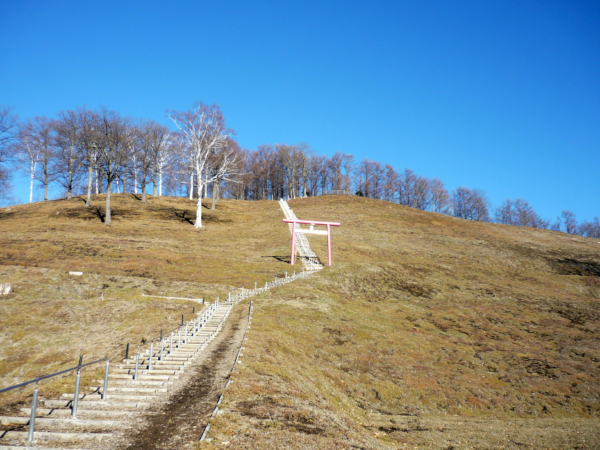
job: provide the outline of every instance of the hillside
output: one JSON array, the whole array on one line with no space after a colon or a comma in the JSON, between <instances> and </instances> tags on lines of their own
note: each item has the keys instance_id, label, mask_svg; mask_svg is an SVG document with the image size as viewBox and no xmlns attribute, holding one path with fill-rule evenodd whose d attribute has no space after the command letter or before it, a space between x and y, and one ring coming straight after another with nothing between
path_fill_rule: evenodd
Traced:
<instances>
[{"instance_id":1,"label":"hillside","mask_svg":"<svg viewBox=\"0 0 600 450\"><path fill-rule=\"evenodd\" d=\"M216 443L229 442L233 448L391 448L420 445L442 448L518 448L531 445L536 448L595 448L600 439L600 312L600 242L555 232L464 221L375 200L350 197L327 196L288 202L300 219L340 220L343 226L333 231L333 267L316 276L254 300L253 326L244 351L243 365L223 405L225 412L212 427ZM325 239L310 236L311 246L325 260Z\"/></svg>"},{"instance_id":2,"label":"hillside","mask_svg":"<svg viewBox=\"0 0 600 450\"><path fill-rule=\"evenodd\" d=\"M92 209L83 208L84 201L79 198L0 208L0 281L13 283L14 293L0 299L0 388L40 375L74 366L80 354L87 361L109 355L114 361L124 356L126 342L130 342L133 351L141 341L160 335L160 329L171 330L184 318L189 321L198 302L143 296L152 295L167 297L205 298L209 301L248 281L263 280L290 267L282 260L288 253L289 232L281 224L281 215L276 202L249 202L219 201L215 211L204 210L205 230L195 230L191 225L196 203L181 198L151 197L146 205L132 195L113 195L113 225L107 226L102 223L105 196L94 196ZM16 407L25 395L30 395L30 390L0 395L0 408ZM49 395L63 388L60 378L41 382L41 393ZM98 376L90 369L83 372L86 384ZM70 276L67 271L83 271L82 277Z\"/></svg>"},{"instance_id":3,"label":"hillside","mask_svg":"<svg viewBox=\"0 0 600 450\"><path fill-rule=\"evenodd\" d=\"M555 232L465 221L370 199L345 196L325 196L288 202L300 219L341 221L341 227L333 230L333 266L318 274L255 297L252 325L239 367L210 431L212 441L198 444L199 448L287 448L402 448L406 445L440 448L593 448L600 439L600 312L600 242ZM101 224L103 195L93 199L99 209L85 210L79 198L0 209L0 282L14 282L15 294L0 298L0 378L4 386L35 375L47 368L70 367L78 356L122 356L126 341L133 344L172 327L197 303L141 296L148 295L213 298L244 282L264 279L288 269L290 236L277 202L219 201L216 212L204 209L206 229L197 231L191 225L194 203L178 198L151 198L146 206L130 194L114 197L113 226ZM326 261L325 238L309 235L312 249ZM0 404L9 410L20 398L4 396ZM44 390L61 389L58 382L42 384ZM69 269L85 272L79 279L68 275Z\"/></svg>"}]
</instances>

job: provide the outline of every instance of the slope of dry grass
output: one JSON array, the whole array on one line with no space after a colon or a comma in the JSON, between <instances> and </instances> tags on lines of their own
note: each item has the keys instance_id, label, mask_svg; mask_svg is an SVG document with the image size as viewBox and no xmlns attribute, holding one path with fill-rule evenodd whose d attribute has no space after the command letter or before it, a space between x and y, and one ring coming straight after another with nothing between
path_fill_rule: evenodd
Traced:
<instances>
[{"instance_id":1,"label":"slope of dry grass","mask_svg":"<svg viewBox=\"0 0 600 450\"><path fill-rule=\"evenodd\" d=\"M204 210L205 229L195 230L192 225L195 204L180 198L150 198L148 204L143 204L133 195L113 195L113 225L107 226L100 221L104 211L104 196L94 196L92 209L84 209L82 199L52 201L0 209L0 282L13 282L14 294L0 298L0 388L74 365L81 354L88 361L108 355L115 361L123 357L126 342L132 343L132 352L141 341L158 336L160 329L170 330L180 322L182 313L187 321L192 318L192 307L201 307L197 302L146 297L142 294L175 297L205 298L209 301L242 283L254 280L261 281L289 267L284 262L289 240L287 229L281 224L281 214L275 202L219 201L215 211ZM47 380L41 384L42 394L50 395L72 385L72 378ZM16 406L32 389L0 395L0 407ZM86 383L96 377L98 371L84 369ZM82 277L69 276L67 271L83 271Z\"/></svg>"},{"instance_id":2,"label":"slope of dry grass","mask_svg":"<svg viewBox=\"0 0 600 450\"><path fill-rule=\"evenodd\" d=\"M224 443L233 448L398 448L422 446L445 448L596 448L600 439L600 243L590 239L547 231L470 222L415 210L375 200L350 197L329 196L289 202L298 217L342 221L342 227L333 230L334 266L318 275L256 298L253 322L240 368L222 403L223 412L213 423L212 442L200 444L199 448L221 447ZM323 261L326 257L325 239L310 236L311 245Z\"/></svg>"}]
</instances>

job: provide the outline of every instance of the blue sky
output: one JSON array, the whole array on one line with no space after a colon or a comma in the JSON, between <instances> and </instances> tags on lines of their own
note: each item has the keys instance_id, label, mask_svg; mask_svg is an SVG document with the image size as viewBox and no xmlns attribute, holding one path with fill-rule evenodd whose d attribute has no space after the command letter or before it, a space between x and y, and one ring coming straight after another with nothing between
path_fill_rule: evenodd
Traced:
<instances>
[{"instance_id":1,"label":"blue sky","mask_svg":"<svg viewBox=\"0 0 600 450\"><path fill-rule=\"evenodd\" d=\"M551 1L269 2L195 1L168 2L67 2L2 2L0 9L0 104L14 105L21 118L47 115L86 104L90 108L105 106L126 115L166 122L165 109L187 110L197 100L220 105L241 146L251 150L264 143L308 143L318 154L353 153L358 161L365 157L392 164L398 171L408 167L420 175L440 178L450 190L460 185L485 190L495 207L506 198L526 198L541 216L552 219L567 207L582 221L600 214L600 3L596 1ZM17 185L16 196L27 201L27 185Z\"/></svg>"}]
</instances>

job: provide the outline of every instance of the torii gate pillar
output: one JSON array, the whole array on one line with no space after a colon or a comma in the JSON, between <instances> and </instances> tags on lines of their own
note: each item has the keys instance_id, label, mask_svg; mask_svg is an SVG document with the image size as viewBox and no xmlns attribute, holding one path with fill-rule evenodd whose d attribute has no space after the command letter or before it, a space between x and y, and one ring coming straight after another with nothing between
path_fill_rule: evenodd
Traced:
<instances>
[{"instance_id":1,"label":"torii gate pillar","mask_svg":"<svg viewBox=\"0 0 600 450\"><path fill-rule=\"evenodd\" d=\"M291 256L291 264L295 264L295 249L296 233L298 232L306 234L310 234L327 235L328 259L328 266L331 266L331 226L340 226L340 223L312 221L292 219L283 219L283 223L292 223L292 233ZM310 229L296 228L296 224L305 224L310 225ZM314 225L321 226L326 226L327 231L321 230L314 230Z\"/></svg>"}]
</instances>

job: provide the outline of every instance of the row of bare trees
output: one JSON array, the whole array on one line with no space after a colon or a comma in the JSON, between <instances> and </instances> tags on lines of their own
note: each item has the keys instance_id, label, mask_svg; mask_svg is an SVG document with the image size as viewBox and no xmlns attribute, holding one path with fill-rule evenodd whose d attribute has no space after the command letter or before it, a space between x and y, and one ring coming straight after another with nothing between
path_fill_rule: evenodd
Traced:
<instances>
[{"instance_id":1,"label":"row of bare trees","mask_svg":"<svg viewBox=\"0 0 600 450\"><path fill-rule=\"evenodd\" d=\"M600 226L598 218L578 225L572 212L564 210L554 222L542 218L526 200L519 198L515 200L507 199L494 210L484 191L461 186L449 192L438 178L430 179L417 175L410 168L398 173L391 165L367 159L355 163L352 155L338 152L330 158L314 154L306 144L298 145L263 145L254 151L245 151L244 175L234 183L226 184L227 191L232 198L257 200L266 199L291 198L343 191L357 195L380 199L423 210L455 216L459 218L487 222L494 222L509 225L549 229L592 237L600 237Z\"/></svg>"},{"instance_id":2,"label":"row of bare trees","mask_svg":"<svg viewBox=\"0 0 600 450\"><path fill-rule=\"evenodd\" d=\"M220 193L228 198L257 200L313 196L336 192L342 192L390 201L411 207L471 220L558 230L600 238L598 218L578 225L573 213L566 210L553 222L541 218L525 199L506 200L495 210L483 191L460 186L450 192L439 179L420 176L409 169L399 172L390 165L367 159L355 163L353 155L337 152L331 158L316 154L307 144L293 145L261 145L255 151L242 150L233 138L234 132L226 127L225 120L218 106L197 102L190 111L167 111L167 115L174 125L175 131L153 121L133 120L106 109L94 110L83 108L59 113L55 119L40 117L19 122L9 108L0 109L0 199L7 194L11 174L5 162L9 161L28 175L30 182L30 203L33 199L34 180L42 186L47 201L51 182L62 186L65 197L70 198L75 194L87 194L86 206L90 206L92 193L107 193L105 223L110 223L110 192L128 192L139 194L142 202L147 202L147 189L151 186L153 195L187 196L191 200L196 199L196 227L202 227L201 200L211 194L213 210Z\"/></svg>"},{"instance_id":3,"label":"row of bare trees","mask_svg":"<svg viewBox=\"0 0 600 450\"><path fill-rule=\"evenodd\" d=\"M29 201L33 201L34 181L43 186L44 200L49 199L49 186L53 183L63 187L66 198L87 192L86 207L91 206L91 194L106 193L105 224L111 224L111 192L140 193L140 201L147 202L147 188L152 185L153 195L162 195L163 182L168 182L171 193L181 193L181 186L185 185L191 199L194 192L206 194L206 185L232 180L238 169L237 160L240 156L239 147L231 138L233 132L225 127L225 122L218 106L197 103L191 111L184 112L172 111L169 116L179 130L173 131L153 121L133 120L108 109L92 110L85 108L61 112L53 119L38 117L20 122L9 108L0 111L0 197L6 197L9 191L10 173L7 162L28 175L30 187ZM198 205L195 227L202 227L201 209ZM219 191L215 187L213 195Z\"/></svg>"}]
</instances>

